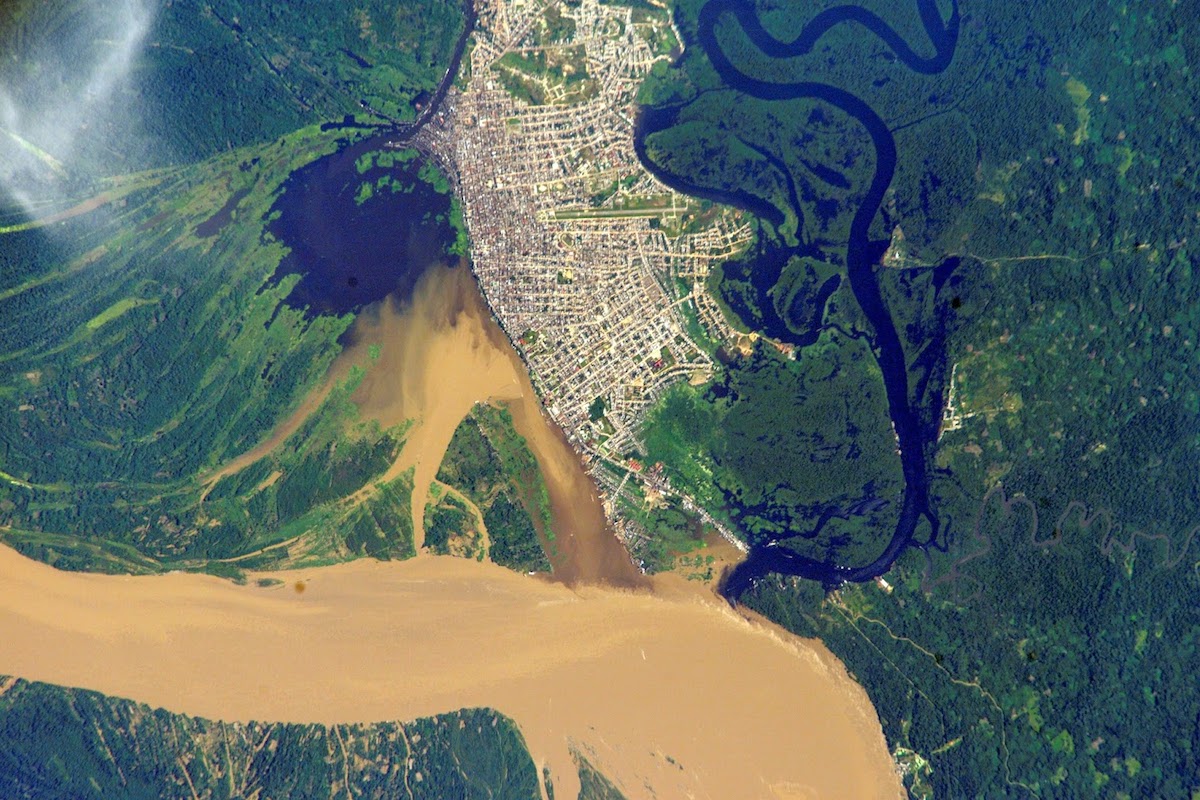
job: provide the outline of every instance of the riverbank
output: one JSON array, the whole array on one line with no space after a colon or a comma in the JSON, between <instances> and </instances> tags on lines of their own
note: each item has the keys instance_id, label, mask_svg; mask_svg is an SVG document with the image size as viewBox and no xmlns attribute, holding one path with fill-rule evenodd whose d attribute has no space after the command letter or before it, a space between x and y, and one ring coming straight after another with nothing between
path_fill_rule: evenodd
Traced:
<instances>
[{"instance_id":1,"label":"riverbank","mask_svg":"<svg viewBox=\"0 0 1200 800\"><path fill-rule=\"evenodd\" d=\"M550 766L559 796L575 797L578 789L568 746L576 746L635 797L648 785L660 797L897 797L902 793L875 714L865 694L824 647L744 619L702 588L673 578L657 579L652 594L591 586L576 590L471 560L434 556L403 562L360 561L316 569L254 575L246 587L194 573L138 577L63 573L0 547L0 625L6 634L0 673L89 689L215 719L334 723L409 719L475 705L495 708L517 721L538 764ZM280 581L270 588L257 585L259 579Z\"/></svg>"},{"instance_id":2,"label":"riverbank","mask_svg":"<svg viewBox=\"0 0 1200 800\"><path fill-rule=\"evenodd\" d=\"M646 582L605 518L598 491L564 434L544 412L521 358L488 310L470 270L463 263L452 268L438 265L425 269L409 301L399 304L389 300L360 317L352 331L350 344L330 373L333 380L350 364L372 362L353 398L363 418L378 421L384 428L415 421L400 456L382 479L384 483L414 469L413 522L418 553L423 541L423 514L429 491L456 428L476 403L499 403L510 411L516 431L527 441L548 489L554 540L548 551L556 578L570 584L602 582L627 587L646 587Z\"/></svg>"}]
</instances>

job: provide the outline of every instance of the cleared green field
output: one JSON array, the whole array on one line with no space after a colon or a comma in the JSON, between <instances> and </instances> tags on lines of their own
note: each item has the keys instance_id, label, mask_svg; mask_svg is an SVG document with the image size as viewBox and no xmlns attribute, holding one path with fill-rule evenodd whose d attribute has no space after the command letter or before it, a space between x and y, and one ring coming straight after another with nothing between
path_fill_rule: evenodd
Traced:
<instances>
[{"instance_id":1,"label":"cleared green field","mask_svg":"<svg viewBox=\"0 0 1200 800\"><path fill-rule=\"evenodd\" d=\"M123 315L128 311L141 306L155 304L157 300L140 298L123 298L88 321L85 326L89 331L94 331Z\"/></svg>"}]
</instances>

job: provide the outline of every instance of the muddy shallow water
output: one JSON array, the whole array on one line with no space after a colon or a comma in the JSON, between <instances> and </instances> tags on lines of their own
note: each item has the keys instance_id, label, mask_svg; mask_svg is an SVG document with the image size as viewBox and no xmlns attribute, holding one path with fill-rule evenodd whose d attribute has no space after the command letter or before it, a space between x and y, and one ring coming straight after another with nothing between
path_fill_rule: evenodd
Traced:
<instances>
[{"instance_id":1,"label":"muddy shallow water","mask_svg":"<svg viewBox=\"0 0 1200 800\"><path fill-rule=\"evenodd\" d=\"M417 419L393 473L415 468L418 510L456 426L476 401L504 402L537 458L550 490L559 548L554 580L520 575L492 564L424 554L403 563L369 561L250 577L249 586L195 574L130 577L59 572L0 546L0 674L82 687L208 718L333 723L402 720L474 706L494 707L517 722L537 763L551 768L558 797L575 798L579 787L569 748L576 747L634 798L895 798L903 794L874 709L863 691L822 644L801 640L760 619L742 616L703 585L671 575L651 579L640 575L605 522L596 490L562 433L544 414L517 355L488 312L466 267L426 269L407 303L381 305L360 317L352 344L330 373L334 381L378 344L379 352L354 398L364 415L387 425ZM254 584L261 576L282 582L268 589Z\"/></svg>"},{"instance_id":2,"label":"muddy shallow water","mask_svg":"<svg viewBox=\"0 0 1200 800\"><path fill-rule=\"evenodd\" d=\"M332 723L406 719L472 706L491 706L514 718L538 763L550 766L559 796L573 798L579 790L567 747L573 742L635 799L652 787L659 798L894 798L901 792L879 724L865 693L822 646L791 637L768 625L747 621L701 587L672 577L655 580L653 592L590 586L575 589L468 559L428 556L404 562L362 562L269 575L284 583L267 589L195 574L125 577L60 572L0 547L0 673L90 689L208 718Z\"/></svg>"},{"instance_id":3,"label":"muddy shallow water","mask_svg":"<svg viewBox=\"0 0 1200 800\"><path fill-rule=\"evenodd\" d=\"M388 478L414 468L414 510L421 508L456 427L476 402L498 402L510 409L516 430L526 439L542 471L549 492L557 555L552 557L555 577L568 582L599 581L626 586L645 586L645 580L607 524L596 488L560 429L545 415L523 364L482 300L472 275L465 266L437 266L424 271L409 303L388 302L366 313L357 321L344 362L363 363L371 346L378 345L378 355L353 398L364 416L391 427L411 418L417 422ZM422 514L413 513L418 545L423 541Z\"/></svg>"}]
</instances>

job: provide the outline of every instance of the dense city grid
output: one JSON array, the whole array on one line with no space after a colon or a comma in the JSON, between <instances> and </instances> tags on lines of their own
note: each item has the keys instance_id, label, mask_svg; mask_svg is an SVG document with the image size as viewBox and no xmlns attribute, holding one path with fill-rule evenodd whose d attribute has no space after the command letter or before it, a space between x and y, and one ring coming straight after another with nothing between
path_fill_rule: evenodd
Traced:
<instances>
[{"instance_id":1,"label":"dense city grid","mask_svg":"<svg viewBox=\"0 0 1200 800\"><path fill-rule=\"evenodd\" d=\"M637 90L644 76L665 53L655 55L648 42L654 36L674 37L666 13L635 19L633 10L586 0L574 7L555 6L556 13L572 17L575 31L563 41L544 43L546 6L517 0L488 0L477 5L479 17L466 85L448 97L446 106L422 133L422 143L455 173L471 238L474 268L488 302L526 361L549 413L567 434L608 496L605 508L627 538L639 533L615 514L615 500L631 477L650 492L669 490L663 477L634 460L642 415L670 384L682 380L704 383L712 374L712 358L695 333L723 343L739 339L704 286L708 270L747 246L752 230L738 213L701 204L658 183L639 163L632 144ZM568 94L544 76L545 96L537 105L515 96L501 79L504 55L555 51L586 54L585 91ZM629 472L601 469L603 461L621 464ZM700 324L689 331L688 316Z\"/></svg>"}]
</instances>

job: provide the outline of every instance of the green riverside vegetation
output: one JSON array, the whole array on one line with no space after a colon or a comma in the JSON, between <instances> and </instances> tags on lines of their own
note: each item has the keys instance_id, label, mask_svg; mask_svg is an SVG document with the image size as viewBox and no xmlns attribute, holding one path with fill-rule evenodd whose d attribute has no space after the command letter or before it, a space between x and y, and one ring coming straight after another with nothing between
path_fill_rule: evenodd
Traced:
<instances>
[{"instance_id":1,"label":"green riverside vegetation","mask_svg":"<svg viewBox=\"0 0 1200 800\"><path fill-rule=\"evenodd\" d=\"M65 797L146 800L181 797L327 799L335 785L361 798L474 798L536 800L540 797L538 773L521 735L510 720L488 709L469 709L414 721L328 726L273 723L227 723L180 715L87 691L0 677L0 792L4 797L52 800Z\"/></svg>"},{"instance_id":2,"label":"green riverside vegetation","mask_svg":"<svg viewBox=\"0 0 1200 800\"><path fill-rule=\"evenodd\" d=\"M457 487L482 515L490 540L490 558L497 563L521 571L549 571L550 563L545 551L555 552L548 491L533 455L524 439L514 429L510 413L506 409L480 403L456 429L437 477L439 481ZM433 540L427 524L426 543L438 552L449 552L451 539L465 536L476 523L474 515L465 512L465 505L448 492L426 517L437 525Z\"/></svg>"},{"instance_id":3,"label":"green riverside vegetation","mask_svg":"<svg viewBox=\"0 0 1200 800\"><path fill-rule=\"evenodd\" d=\"M932 77L904 68L880 39L856 23L839 23L807 55L775 60L758 53L730 14L717 22L716 38L737 68L764 81L820 81L849 91L879 113L896 138L897 171L869 235L889 249L877 277L907 354L911 403L946 413L923 421L941 432L928 454L931 500L945 529L924 550L910 549L886 577L889 587L852 584L826 596L820 586L793 578L767 578L741 599L801 635L821 637L867 688L914 797L1195 797L1200 790L1200 698L1192 678L1200 668L1200 624L1193 601L1200 583L1199 299L1193 230L1200 194L1194 175L1200 19L1180 4L1050 3L1034 7L962 0L962 31L950 68ZM677 63L656 67L640 92L643 103L678 108L675 124L646 137L646 155L657 167L714 190L743 192L757 203L759 243L808 243L811 255L771 266L752 254L715 270L714 291L740 327L762 332L773 318L814 341L784 354L762 338L750 356L733 355L711 386L669 391L649 417L645 438L650 462L660 462L672 481L750 539L782 530L796 533L780 545L812 557L862 565L879 555L895 525L899 464L873 359L863 358L870 329L843 279L822 309L816 291L844 268L849 222L874 171L873 149L864 128L835 108L816 100L758 101L723 84L694 36L702 0L679 0L672 6L687 47ZM830 2L813 5L754 3L768 32L788 42ZM861 1L923 55L932 52L915 4ZM934 268L950 259L961 261L950 277Z\"/></svg>"}]
</instances>

